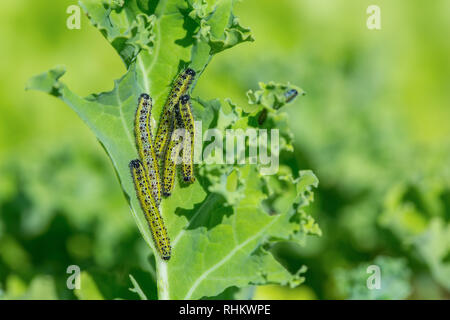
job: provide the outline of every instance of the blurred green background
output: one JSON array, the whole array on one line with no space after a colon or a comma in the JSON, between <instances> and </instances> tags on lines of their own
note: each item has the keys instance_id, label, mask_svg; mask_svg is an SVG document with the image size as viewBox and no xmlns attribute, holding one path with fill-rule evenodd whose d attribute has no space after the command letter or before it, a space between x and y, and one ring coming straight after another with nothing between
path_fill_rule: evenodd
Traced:
<instances>
[{"instance_id":1,"label":"blurred green background","mask_svg":"<svg viewBox=\"0 0 450 320\"><path fill-rule=\"evenodd\" d=\"M252 29L256 42L242 44L215 57L198 83L195 93L208 99L229 97L239 104L246 104L246 90L257 88L258 81L292 82L308 92L287 108L295 136L295 165L299 169L312 169L321 180L311 211L322 228L323 236L308 239L305 246L283 244L274 249L293 270L304 263L308 266L305 283L294 289L272 286L257 287L254 298L268 299L450 299L450 42L448 38L450 2L446 0L427 1L393 0L245 0L237 6L236 14L244 25ZM122 62L98 31L83 17L81 30L68 30L66 8L77 1L61 0L17 0L4 2L0 11L0 248L0 299L71 299L77 297L66 286L66 267L74 264L90 272L105 298L139 298L130 291L130 272L150 294L154 292L147 256L148 250L134 223L108 158L94 136L76 115L60 101L41 93L24 91L27 79L58 64L64 64L68 71L63 81L81 95L112 90L113 82L125 72ZM380 265L382 273L382 290L366 290L367 265ZM366 8L373 3L381 7L382 30L368 31Z\"/></svg>"}]
</instances>

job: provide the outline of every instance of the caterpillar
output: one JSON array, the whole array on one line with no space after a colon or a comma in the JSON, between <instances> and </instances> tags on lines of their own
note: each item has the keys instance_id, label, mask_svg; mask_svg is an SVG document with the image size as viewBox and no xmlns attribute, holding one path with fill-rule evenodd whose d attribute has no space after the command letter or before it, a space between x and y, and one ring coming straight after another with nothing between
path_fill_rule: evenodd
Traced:
<instances>
[{"instance_id":1,"label":"caterpillar","mask_svg":"<svg viewBox=\"0 0 450 320\"><path fill-rule=\"evenodd\" d=\"M158 164L152 140L152 136L150 124L151 118L152 100L148 94L142 93L138 101L138 106L135 117L135 137L139 156L143 164L146 175L147 176L152 196L157 206L159 206L161 195L161 188Z\"/></svg>"},{"instance_id":2,"label":"caterpillar","mask_svg":"<svg viewBox=\"0 0 450 320\"><path fill-rule=\"evenodd\" d=\"M162 217L154 200L150 194L149 189L149 184L146 176L144 167L141 161L137 159L130 161L129 166L134 183L138 200L139 200L140 204L150 228L155 246L162 259L169 260L171 256L171 249L170 240Z\"/></svg>"},{"instance_id":3,"label":"caterpillar","mask_svg":"<svg viewBox=\"0 0 450 320\"><path fill-rule=\"evenodd\" d=\"M288 103L292 101L298 94L298 91L295 89L291 89L289 90L285 93L286 104L287 103Z\"/></svg>"},{"instance_id":4,"label":"caterpillar","mask_svg":"<svg viewBox=\"0 0 450 320\"><path fill-rule=\"evenodd\" d=\"M191 110L190 95L184 95L180 98L180 102L178 106L180 116L182 121L183 127L185 130L183 138L182 157L182 170L183 180L186 182L193 183L195 180L193 169L193 163L195 139L195 125L193 116Z\"/></svg>"},{"instance_id":5,"label":"caterpillar","mask_svg":"<svg viewBox=\"0 0 450 320\"><path fill-rule=\"evenodd\" d=\"M178 75L174 82L173 86L166 103L164 106L155 141L155 152L157 157L161 159L164 152L165 147L171 136L173 128L172 124L173 108L177 105L179 101L181 96L185 94L188 90L196 74L195 70L188 68L182 72Z\"/></svg>"},{"instance_id":6,"label":"caterpillar","mask_svg":"<svg viewBox=\"0 0 450 320\"><path fill-rule=\"evenodd\" d=\"M181 143L184 133L183 125L178 106L174 109L174 116L172 117L172 121L171 126L173 129L171 133L170 140L165 154L163 174L163 196L167 197L171 195L171 192L173 188L176 171L176 167L180 151Z\"/></svg>"}]
</instances>

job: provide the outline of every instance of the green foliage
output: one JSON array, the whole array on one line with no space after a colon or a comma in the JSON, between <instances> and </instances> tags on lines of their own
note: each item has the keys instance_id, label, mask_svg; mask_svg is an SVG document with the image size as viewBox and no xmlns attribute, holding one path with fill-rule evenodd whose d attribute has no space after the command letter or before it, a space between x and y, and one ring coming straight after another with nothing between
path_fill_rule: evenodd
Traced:
<instances>
[{"instance_id":1,"label":"green foliage","mask_svg":"<svg viewBox=\"0 0 450 320\"><path fill-rule=\"evenodd\" d=\"M307 234L319 234L320 230L311 217L302 210L312 199L312 188L317 187L318 179L309 171L302 171L295 179L288 167L281 173L267 179L261 175L259 165L216 165L200 164L196 183L187 187L177 182L172 196L161 203L161 210L171 237L173 255L168 263L156 258L156 275L159 299L196 299L217 295L230 287L243 287L253 284L279 283L297 287L303 280L304 267L290 272L267 250L277 242L288 240L297 241ZM157 121L175 75L188 64L200 74L215 54L243 42L252 40L249 30L242 27L232 13L233 1L192 1L168 0L159 2L155 8L150 1L128 1L111 5L97 1L83 0L81 4L95 27L99 29L121 57L127 68L126 74L116 82L113 91L81 98L70 90L60 79L66 73L60 66L29 80L28 89L40 90L60 98L73 109L94 133L110 157L138 227L149 246L153 248L150 231L138 203L128 169L128 162L137 156L133 134L133 126L137 97L143 92L148 92L154 99L153 117ZM217 101L204 101L198 98L194 104L194 115L203 122L203 129L214 128L220 130L258 128L258 124L253 120L260 107L249 114L229 101L226 115ZM278 120L286 115L277 111L283 102L276 99L264 99L264 106L271 109L265 128L279 128ZM78 298L86 299L102 297L88 273L81 277L90 285L75 293ZM147 296L143 287L133 279L133 291L141 297ZM272 86L284 88L277 84L262 87L261 95L265 97L273 95ZM280 148L287 150L293 148L285 142ZM290 136L288 128L282 128L285 135Z\"/></svg>"},{"instance_id":2,"label":"green foliage","mask_svg":"<svg viewBox=\"0 0 450 320\"><path fill-rule=\"evenodd\" d=\"M436 281L450 291L450 264L448 258L450 254L450 226L448 222L448 216L450 188L450 178L444 171L441 176L435 179L425 178L419 179L408 184L404 183L393 187L387 195L383 212L379 217L379 223L395 235L401 242L403 247L415 253L415 257L427 265Z\"/></svg>"},{"instance_id":3,"label":"green foliage","mask_svg":"<svg viewBox=\"0 0 450 320\"><path fill-rule=\"evenodd\" d=\"M429 20L419 6L410 7L406 1L383 3L382 12L390 12L380 32L368 31L363 20L367 4L357 1L329 1L330 11L323 10L320 5L302 1L274 2L267 1L255 7L255 0L242 4L257 42L251 49L235 48L210 74L218 80L210 87L218 87L230 77L236 80L221 93L238 101L238 92L261 80L280 79L302 84L308 94L301 100L302 108L293 107L288 109L287 123L294 135L295 156L290 165L294 168L311 168L320 178L320 188L315 192L314 215L320 222L323 235L320 239L309 239L308 246L279 248L291 258L284 260L287 265L295 267L301 262L307 264L310 269L305 285L311 287L320 299L341 297L334 286L333 280L337 269L351 269L373 259L381 253L406 260L412 274L410 281L412 295L404 298L446 298L448 294L448 246L449 210L447 185L450 159L448 108L449 92L440 88L450 64L448 60L435 52L450 52L439 30L449 25L441 11L449 5L444 1L439 1L425 10L436 18ZM402 31L401 42L389 32L391 26ZM416 52L399 60L397 52ZM427 41L416 26L426 26ZM279 19L283 23L267 24L273 19ZM392 196L400 189L398 199L394 201ZM428 61L418 66L416 60ZM244 73L241 69L241 64L247 66ZM239 59L240 65L234 65L235 59Z\"/></svg>"},{"instance_id":4,"label":"green foliage","mask_svg":"<svg viewBox=\"0 0 450 320\"><path fill-rule=\"evenodd\" d=\"M57 295L54 280L51 276L37 276L33 278L28 287L18 276L11 276L7 279L5 291L4 295L0 289L0 299L11 300L53 300L57 299Z\"/></svg>"}]
</instances>

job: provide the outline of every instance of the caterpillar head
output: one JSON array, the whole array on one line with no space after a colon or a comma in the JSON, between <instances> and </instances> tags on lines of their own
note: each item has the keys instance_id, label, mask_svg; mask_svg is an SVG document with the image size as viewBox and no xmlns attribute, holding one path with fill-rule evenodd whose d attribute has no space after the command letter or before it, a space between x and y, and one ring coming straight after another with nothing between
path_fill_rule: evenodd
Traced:
<instances>
[{"instance_id":1,"label":"caterpillar head","mask_svg":"<svg viewBox=\"0 0 450 320\"><path fill-rule=\"evenodd\" d=\"M140 166L140 161L136 159L135 160L131 160L129 164L130 169L138 169Z\"/></svg>"},{"instance_id":2,"label":"caterpillar head","mask_svg":"<svg viewBox=\"0 0 450 320\"><path fill-rule=\"evenodd\" d=\"M149 100L150 98L150 96L148 94L144 93L143 92L140 96L140 98L142 98L146 100Z\"/></svg>"},{"instance_id":3,"label":"caterpillar head","mask_svg":"<svg viewBox=\"0 0 450 320\"><path fill-rule=\"evenodd\" d=\"M197 74L196 73L193 69L189 68L188 67L185 71L185 73L193 77Z\"/></svg>"},{"instance_id":4,"label":"caterpillar head","mask_svg":"<svg viewBox=\"0 0 450 320\"><path fill-rule=\"evenodd\" d=\"M188 95L184 95L180 98L180 102L183 104L185 104L190 100L190 96Z\"/></svg>"}]
</instances>

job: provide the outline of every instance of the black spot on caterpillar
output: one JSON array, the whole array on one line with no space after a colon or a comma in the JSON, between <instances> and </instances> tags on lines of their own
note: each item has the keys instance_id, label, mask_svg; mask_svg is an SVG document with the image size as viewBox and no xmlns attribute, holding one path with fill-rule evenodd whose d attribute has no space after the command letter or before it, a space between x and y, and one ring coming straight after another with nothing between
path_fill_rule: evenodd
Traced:
<instances>
[{"instance_id":1,"label":"black spot on caterpillar","mask_svg":"<svg viewBox=\"0 0 450 320\"><path fill-rule=\"evenodd\" d=\"M139 200L140 204L150 228L155 246L162 259L169 260L171 256L171 248L170 241L163 219L155 202L150 193L148 181L145 172L144 167L140 160L137 159L130 161L129 166L134 183L138 200Z\"/></svg>"},{"instance_id":2,"label":"black spot on caterpillar","mask_svg":"<svg viewBox=\"0 0 450 320\"><path fill-rule=\"evenodd\" d=\"M152 196L157 206L159 205L161 197L161 188L158 163L152 141L152 135L150 123L151 123L151 118L152 100L148 94L143 93L139 98L138 105L135 117L135 126L134 124L136 142L139 156L143 164L147 177Z\"/></svg>"},{"instance_id":3,"label":"black spot on caterpillar","mask_svg":"<svg viewBox=\"0 0 450 320\"><path fill-rule=\"evenodd\" d=\"M157 157L161 159L165 149L166 145L170 138L172 130L174 129L172 125L172 115L174 107L178 104L181 96L185 94L188 90L196 74L196 73L193 69L187 68L177 76L172 86L172 89L165 104L159 125L155 141L155 152Z\"/></svg>"}]
</instances>

